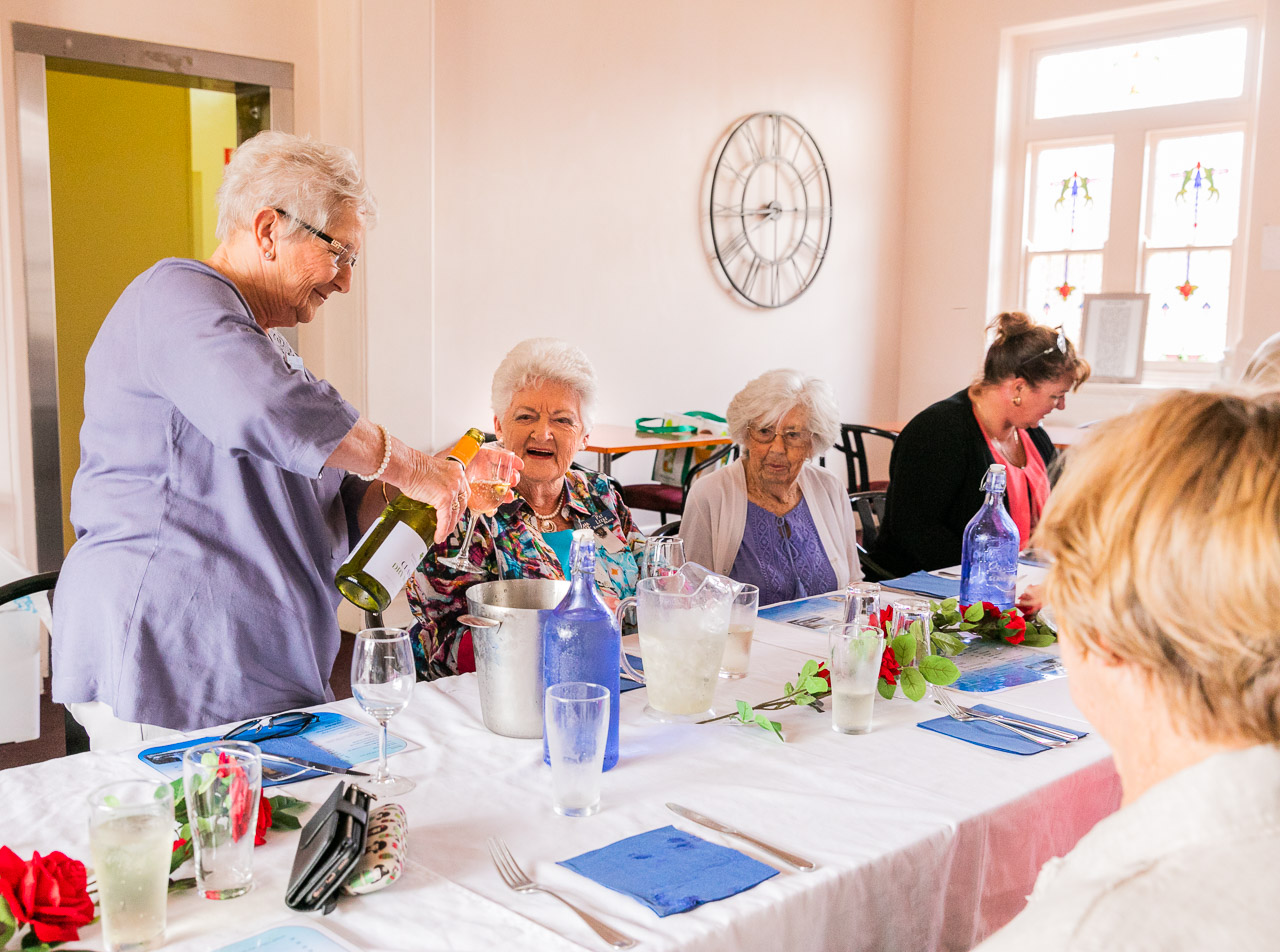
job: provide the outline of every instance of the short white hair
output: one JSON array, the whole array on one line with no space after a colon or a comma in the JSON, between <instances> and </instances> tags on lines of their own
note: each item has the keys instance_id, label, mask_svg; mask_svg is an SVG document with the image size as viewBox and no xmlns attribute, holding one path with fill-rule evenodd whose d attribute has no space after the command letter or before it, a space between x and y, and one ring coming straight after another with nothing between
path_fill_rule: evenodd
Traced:
<instances>
[{"instance_id":1,"label":"short white hair","mask_svg":"<svg viewBox=\"0 0 1280 952\"><path fill-rule=\"evenodd\" d=\"M579 400L579 411L585 432L589 432L593 424L597 398L597 378L593 365L581 349L563 340L546 337L522 340L506 354L494 374L491 393L492 410L501 419L510 407L514 394L522 390L535 388L549 382L565 386L575 392Z\"/></svg>"},{"instance_id":2,"label":"short white hair","mask_svg":"<svg viewBox=\"0 0 1280 952\"><path fill-rule=\"evenodd\" d=\"M262 208L282 209L289 215L278 224L282 237L297 233L299 220L323 231L347 208L363 216L366 229L375 225L378 207L351 150L283 132L266 130L243 142L233 153L217 193L218 217L215 236L222 242L239 230L251 228L255 214Z\"/></svg>"},{"instance_id":3,"label":"short white hair","mask_svg":"<svg viewBox=\"0 0 1280 952\"><path fill-rule=\"evenodd\" d=\"M748 428L753 424L764 427L774 426L795 407L802 407L807 413L807 426L815 438L810 458L822 454L834 445L840 434L839 410L832 388L823 379L804 375L793 369L776 369L768 371L751 381L732 398L726 413L729 434L745 451L749 451Z\"/></svg>"}]
</instances>

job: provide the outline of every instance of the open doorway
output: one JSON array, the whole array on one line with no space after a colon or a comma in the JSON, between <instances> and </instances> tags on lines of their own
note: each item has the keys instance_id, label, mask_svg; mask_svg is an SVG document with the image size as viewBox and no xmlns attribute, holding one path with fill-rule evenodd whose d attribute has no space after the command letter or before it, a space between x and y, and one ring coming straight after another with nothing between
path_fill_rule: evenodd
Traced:
<instances>
[{"instance_id":1,"label":"open doorway","mask_svg":"<svg viewBox=\"0 0 1280 952\"><path fill-rule=\"evenodd\" d=\"M13 26L22 120L20 124L36 516L38 570L56 569L74 538L68 518L70 486L79 462L78 434L83 418L84 358L109 308L131 280L163 257L208 257L215 245L216 210L213 199L231 148L265 128L290 129L292 122L292 65L19 24Z\"/></svg>"}]
</instances>

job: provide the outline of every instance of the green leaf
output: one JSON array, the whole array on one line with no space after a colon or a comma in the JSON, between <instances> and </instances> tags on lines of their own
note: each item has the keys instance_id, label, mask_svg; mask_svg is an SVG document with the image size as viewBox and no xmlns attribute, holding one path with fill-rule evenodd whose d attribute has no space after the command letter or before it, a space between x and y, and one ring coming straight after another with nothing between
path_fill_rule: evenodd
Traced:
<instances>
[{"instance_id":1,"label":"green leaf","mask_svg":"<svg viewBox=\"0 0 1280 952\"><path fill-rule=\"evenodd\" d=\"M935 630L931 636L933 652L945 656L953 656L962 652L966 646L963 640L951 632Z\"/></svg>"},{"instance_id":2,"label":"green leaf","mask_svg":"<svg viewBox=\"0 0 1280 952\"><path fill-rule=\"evenodd\" d=\"M104 797L104 803L107 807L116 808L120 808L120 802L117 796L110 794Z\"/></svg>"},{"instance_id":3,"label":"green leaf","mask_svg":"<svg viewBox=\"0 0 1280 952\"><path fill-rule=\"evenodd\" d=\"M984 609L981 603L975 603L967 608L964 613L965 620L971 622L979 622L984 616Z\"/></svg>"},{"instance_id":4,"label":"green leaf","mask_svg":"<svg viewBox=\"0 0 1280 952\"><path fill-rule=\"evenodd\" d=\"M969 631L974 629L977 627L975 624L968 622L963 622L958 626L961 631Z\"/></svg>"},{"instance_id":5,"label":"green leaf","mask_svg":"<svg viewBox=\"0 0 1280 952\"><path fill-rule=\"evenodd\" d=\"M773 733L780 741L785 743L785 739L782 732L781 725L779 722L771 720L762 714L756 714L756 722L760 727Z\"/></svg>"},{"instance_id":6,"label":"green leaf","mask_svg":"<svg viewBox=\"0 0 1280 952\"><path fill-rule=\"evenodd\" d=\"M273 815L277 812L288 812L306 808L309 804L308 802L300 799L283 795L277 795L268 798L273 810Z\"/></svg>"},{"instance_id":7,"label":"green leaf","mask_svg":"<svg viewBox=\"0 0 1280 952\"><path fill-rule=\"evenodd\" d=\"M897 661L904 669L913 661L916 653L916 638L908 632L898 636L890 643Z\"/></svg>"},{"instance_id":8,"label":"green leaf","mask_svg":"<svg viewBox=\"0 0 1280 952\"><path fill-rule=\"evenodd\" d=\"M903 668L900 674L899 679L904 695L912 701L917 703L924 697L926 690L926 680L917 668Z\"/></svg>"},{"instance_id":9,"label":"green leaf","mask_svg":"<svg viewBox=\"0 0 1280 952\"><path fill-rule=\"evenodd\" d=\"M799 673L799 680L803 680L811 676L818 670L819 662L810 658L804 664Z\"/></svg>"},{"instance_id":10,"label":"green leaf","mask_svg":"<svg viewBox=\"0 0 1280 952\"><path fill-rule=\"evenodd\" d=\"M930 683L943 686L951 684L958 679L960 673L958 667L948 658L936 656L921 659L920 666L921 675Z\"/></svg>"},{"instance_id":11,"label":"green leaf","mask_svg":"<svg viewBox=\"0 0 1280 952\"><path fill-rule=\"evenodd\" d=\"M7 944L8 940L14 935L17 929L17 923L15 918L10 910L6 900L0 897L0 948L4 948Z\"/></svg>"},{"instance_id":12,"label":"green leaf","mask_svg":"<svg viewBox=\"0 0 1280 952\"><path fill-rule=\"evenodd\" d=\"M272 817L271 829L288 830L301 829L301 820L287 812L273 812Z\"/></svg>"},{"instance_id":13,"label":"green leaf","mask_svg":"<svg viewBox=\"0 0 1280 952\"><path fill-rule=\"evenodd\" d=\"M741 700L737 700L736 705L739 719L745 723L751 723L753 719L753 714L751 706L748 702Z\"/></svg>"},{"instance_id":14,"label":"green leaf","mask_svg":"<svg viewBox=\"0 0 1280 952\"><path fill-rule=\"evenodd\" d=\"M795 689L791 682L785 682L784 695L791 695Z\"/></svg>"},{"instance_id":15,"label":"green leaf","mask_svg":"<svg viewBox=\"0 0 1280 952\"><path fill-rule=\"evenodd\" d=\"M1044 647L1052 644L1056 642L1056 638L1052 635L1034 634L1027 634L1021 644L1032 647Z\"/></svg>"},{"instance_id":16,"label":"green leaf","mask_svg":"<svg viewBox=\"0 0 1280 952\"><path fill-rule=\"evenodd\" d=\"M877 688L880 695L887 700L893 698L896 692L896 685L892 685L882 678L878 682Z\"/></svg>"},{"instance_id":17,"label":"green leaf","mask_svg":"<svg viewBox=\"0 0 1280 952\"><path fill-rule=\"evenodd\" d=\"M20 943L20 948L29 952L50 952L51 948L50 944L42 942L36 938L34 931L28 931L23 936Z\"/></svg>"},{"instance_id":18,"label":"green leaf","mask_svg":"<svg viewBox=\"0 0 1280 952\"><path fill-rule=\"evenodd\" d=\"M940 608L947 611L954 611L958 610L959 601L957 597L949 597L938 604Z\"/></svg>"},{"instance_id":19,"label":"green leaf","mask_svg":"<svg viewBox=\"0 0 1280 952\"><path fill-rule=\"evenodd\" d=\"M810 694L815 694L829 690L828 682L823 678L816 676L811 676L806 679L803 685L803 689Z\"/></svg>"},{"instance_id":20,"label":"green leaf","mask_svg":"<svg viewBox=\"0 0 1280 952\"><path fill-rule=\"evenodd\" d=\"M178 880L172 880L169 885L168 890L170 894L194 888L197 881L193 878L186 878Z\"/></svg>"}]
</instances>

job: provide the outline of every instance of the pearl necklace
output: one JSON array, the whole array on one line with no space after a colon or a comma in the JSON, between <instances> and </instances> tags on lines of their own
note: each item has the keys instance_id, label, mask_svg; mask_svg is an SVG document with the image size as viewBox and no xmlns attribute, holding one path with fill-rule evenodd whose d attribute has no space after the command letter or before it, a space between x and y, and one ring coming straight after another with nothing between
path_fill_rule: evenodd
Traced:
<instances>
[{"instance_id":1,"label":"pearl necklace","mask_svg":"<svg viewBox=\"0 0 1280 952\"><path fill-rule=\"evenodd\" d=\"M544 514L538 511L530 499L526 497L525 501L536 517L537 528L543 533L555 531L556 527L555 520L557 516L568 522L569 516L569 509L566 498L567 484L562 483L562 488L555 504L550 513Z\"/></svg>"}]
</instances>

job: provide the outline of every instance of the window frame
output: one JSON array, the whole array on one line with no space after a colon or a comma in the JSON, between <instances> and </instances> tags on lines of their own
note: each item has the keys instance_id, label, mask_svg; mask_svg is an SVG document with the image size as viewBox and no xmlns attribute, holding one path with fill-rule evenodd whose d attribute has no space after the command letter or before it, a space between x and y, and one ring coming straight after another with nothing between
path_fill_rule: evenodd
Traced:
<instances>
[{"instance_id":1,"label":"window frame","mask_svg":"<svg viewBox=\"0 0 1280 952\"><path fill-rule=\"evenodd\" d=\"M1262 18L1257 3L1247 1L1139 16L1102 18L1084 25L1032 28L1013 38L1009 99L1003 261L998 268L998 309L1025 303L1027 266L1032 250L1029 236L1032 151L1108 140L1114 145L1109 238L1103 246L1102 292L1141 292L1148 252L1151 193L1156 184L1149 177L1155 139L1202 132L1242 129L1245 137L1240 182L1240 213L1236 239L1231 246L1231 289L1227 306L1225 353L1223 362L1144 361L1143 384L1099 384L1123 388L1172 385L1208 385L1222 376L1242 336L1243 293L1253 178L1252 158L1256 128ZM1041 119L1034 118L1034 82L1038 61L1046 55L1240 26L1247 30L1244 82L1240 96L1181 104ZM1137 188L1121 187L1120 182L1133 182Z\"/></svg>"}]
</instances>

